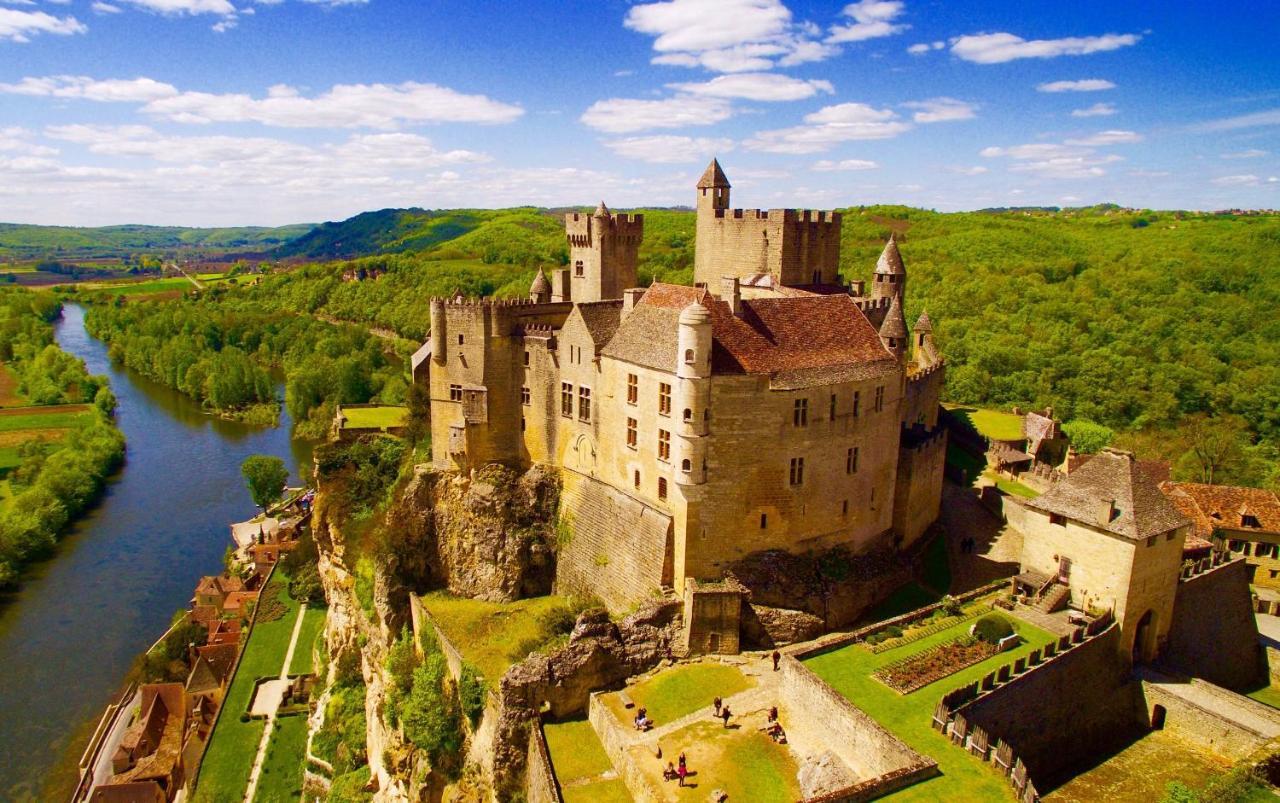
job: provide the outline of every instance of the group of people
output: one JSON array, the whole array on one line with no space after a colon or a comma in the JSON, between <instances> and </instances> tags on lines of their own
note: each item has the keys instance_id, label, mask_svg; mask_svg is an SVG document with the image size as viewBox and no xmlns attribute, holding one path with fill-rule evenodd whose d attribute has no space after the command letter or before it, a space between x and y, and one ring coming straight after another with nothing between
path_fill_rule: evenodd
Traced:
<instances>
[{"instance_id":1,"label":"group of people","mask_svg":"<svg viewBox=\"0 0 1280 803\"><path fill-rule=\"evenodd\" d=\"M729 728L729 721L732 715L729 707L723 703L721 698L718 696L713 699L713 717L722 720L725 728Z\"/></svg>"},{"instance_id":2,"label":"group of people","mask_svg":"<svg viewBox=\"0 0 1280 803\"><path fill-rule=\"evenodd\" d=\"M647 708L641 707L637 711L633 721L635 729L641 731L649 731L654 725L653 720L647 716Z\"/></svg>"},{"instance_id":3,"label":"group of people","mask_svg":"<svg viewBox=\"0 0 1280 803\"><path fill-rule=\"evenodd\" d=\"M973 554L976 548L976 538L969 536L961 540L960 546L962 554Z\"/></svg>"},{"instance_id":4,"label":"group of people","mask_svg":"<svg viewBox=\"0 0 1280 803\"><path fill-rule=\"evenodd\" d=\"M769 710L767 724L764 729L773 740L779 744L787 744L787 738L784 730L779 721L778 710L776 706L771 706Z\"/></svg>"},{"instance_id":5,"label":"group of people","mask_svg":"<svg viewBox=\"0 0 1280 803\"><path fill-rule=\"evenodd\" d=\"M685 753L681 752L678 757L678 766L669 761L663 774L664 781L677 780L680 787L684 787L686 778L689 773L687 765L687 761Z\"/></svg>"}]
</instances>

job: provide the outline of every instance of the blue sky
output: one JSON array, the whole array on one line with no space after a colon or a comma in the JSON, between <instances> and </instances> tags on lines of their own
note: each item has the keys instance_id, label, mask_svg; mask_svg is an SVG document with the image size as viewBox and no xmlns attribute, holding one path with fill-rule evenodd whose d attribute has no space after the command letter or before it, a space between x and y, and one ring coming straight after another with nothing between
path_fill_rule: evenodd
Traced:
<instances>
[{"instance_id":1,"label":"blue sky","mask_svg":"<svg viewBox=\"0 0 1280 803\"><path fill-rule=\"evenodd\" d=\"M532 3L416 0L0 0L0 221L93 225L127 222L196 225L276 224L337 219L376 208L593 204L602 197L613 206L691 204L694 182L711 155L718 155L734 185L734 205L761 207L902 203L947 211L1009 205L1076 205L1106 201L1155 208L1277 207L1280 194L1280 3L865 1L852 4L777 0L687 0Z\"/></svg>"}]
</instances>

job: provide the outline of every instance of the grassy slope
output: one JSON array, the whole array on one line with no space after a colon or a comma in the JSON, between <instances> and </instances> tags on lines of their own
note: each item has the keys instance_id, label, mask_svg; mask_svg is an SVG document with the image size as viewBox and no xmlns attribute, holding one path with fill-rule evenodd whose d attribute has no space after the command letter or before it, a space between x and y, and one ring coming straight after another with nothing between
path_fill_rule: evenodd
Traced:
<instances>
[{"instance_id":1,"label":"grassy slope","mask_svg":"<svg viewBox=\"0 0 1280 803\"><path fill-rule=\"evenodd\" d=\"M519 652L520 645L544 634L538 618L544 612L567 604L564 598L552 596L531 598L511 603L495 603L453 597L440 593L431 593L422 598L423 605L468 662L474 664L484 677L495 683L512 664L524 658Z\"/></svg>"},{"instance_id":2,"label":"grassy slope","mask_svg":"<svg viewBox=\"0 0 1280 803\"><path fill-rule=\"evenodd\" d=\"M636 706L646 708L649 716L659 727L705 707L710 717L713 697L727 698L754 685L736 667L701 663L671 669L630 687L626 691ZM635 714L635 709L623 710L620 705L614 708L614 713L626 724ZM611 695L610 702L618 702Z\"/></svg>"},{"instance_id":3,"label":"grassy slope","mask_svg":"<svg viewBox=\"0 0 1280 803\"><path fill-rule=\"evenodd\" d=\"M308 727L306 715L294 715L278 718L275 723L253 803L290 803L301 799L304 757Z\"/></svg>"},{"instance_id":4,"label":"grassy slope","mask_svg":"<svg viewBox=\"0 0 1280 803\"><path fill-rule=\"evenodd\" d=\"M871 673L879 667L953 639L965 633L970 624L963 623L902 647L876 655L860 646L854 645L806 660L806 665L842 694L913 748L936 759L943 774L939 777L911 787L886 799L897 801L1003 801L1012 799L1011 789L995 770L970 756L931 728L931 714L944 693L972 681L1052 640L1052 635L1019 620L1013 620L1016 628L1026 641L1016 650L996 656L907 695L900 695L872 678Z\"/></svg>"},{"instance_id":5,"label":"grassy slope","mask_svg":"<svg viewBox=\"0 0 1280 803\"><path fill-rule=\"evenodd\" d=\"M549 751L557 778L562 787L579 780L592 778L612 769L612 765L593 728L587 720L573 720L545 725L544 730Z\"/></svg>"},{"instance_id":6,"label":"grassy slope","mask_svg":"<svg viewBox=\"0 0 1280 803\"><path fill-rule=\"evenodd\" d=\"M397 427L403 425L408 412L407 407L395 406L383 406L374 408L344 408L343 413L347 420L346 426L356 428L380 428Z\"/></svg>"},{"instance_id":7,"label":"grassy slope","mask_svg":"<svg viewBox=\"0 0 1280 803\"><path fill-rule=\"evenodd\" d=\"M313 672L314 658L314 648L323 631L327 614L327 609L313 606L309 606L304 615L295 650L289 669L289 674L309 674Z\"/></svg>"}]
</instances>

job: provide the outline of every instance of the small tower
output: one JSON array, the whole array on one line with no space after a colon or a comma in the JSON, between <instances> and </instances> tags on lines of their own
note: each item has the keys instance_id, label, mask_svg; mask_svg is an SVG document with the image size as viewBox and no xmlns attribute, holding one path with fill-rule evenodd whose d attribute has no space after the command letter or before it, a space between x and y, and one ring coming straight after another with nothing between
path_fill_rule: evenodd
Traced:
<instances>
[{"instance_id":1,"label":"small tower","mask_svg":"<svg viewBox=\"0 0 1280 803\"><path fill-rule=\"evenodd\" d=\"M884 345L901 363L904 359L907 351L908 341L908 333L899 297L893 296L889 310L879 330L880 339Z\"/></svg>"},{"instance_id":2,"label":"small tower","mask_svg":"<svg viewBox=\"0 0 1280 803\"><path fill-rule=\"evenodd\" d=\"M430 305L430 340L432 348L432 359L438 365L443 365L446 360L446 310L444 298L432 298Z\"/></svg>"},{"instance_id":3,"label":"small tower","mask_svg":"<svg viewBox=\"0 0 1280 803\"><path fill-rule=\"evenodd\" d=\"M643 235L643 215L613 214L602 200L593 214L572 213L566 214L566 234L570 248L567 278L568 288L555 287L559 292L552 292L551 297L568 295L563 300L587 302L622 298L622 291L637 284L638 251Z\"/></svg>"},{"instance_id":4,"label":"small tower","mask_svg":"<svg viewBox=\"0 0 1280 803\"><path fill-rule=\"evenodd\" d=\"M535 303L548 303L551 299L551 285L541 267L532 283L529 296L531 301Z\"/></svg>"},{"instance_id":5,"label":"small tower","mask_svg":"<svg viewBox=\"0 0 1280 803\"><path fill-rule=\"evenodd\" d=\"M697 210L700 217L705 211L724 210L729 208L731 186L717 160L713 158L697 184Z\"/></svg>"},{"instance_id":6,"label":"small tower","mask_svg":"<svg viewBox=\"0 0 1280 803\"><path fill-rule=\"evenodd\" d=\"M676 372L678 385L679 417L675 480L680 485L699 485L705 483L706 437L708 433L708 410L710 395L711 358L713 335L710 311L700 303L694 302L683 309L678 320L678 347Z\"/></svg>"},{"instance_id":7,"label":"small tower","mask_svg":"<svg viewBox=\"0 0 1280 803\"><path fill-rule=\"evenodd\" d=\"M904 300L905 294L906 270L896 242L896 237L892 233L877 262L872 289L872 299L897 298L900 303Z\"/></svg>"}]
</instances>

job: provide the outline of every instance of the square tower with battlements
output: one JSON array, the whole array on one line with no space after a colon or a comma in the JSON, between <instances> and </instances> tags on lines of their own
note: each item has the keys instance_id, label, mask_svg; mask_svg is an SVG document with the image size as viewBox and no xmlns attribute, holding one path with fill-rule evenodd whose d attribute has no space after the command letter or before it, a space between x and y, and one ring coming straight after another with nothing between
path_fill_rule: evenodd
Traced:
<instances>
[{"instance_id":1,"label":"square tower with battlements","mask_svg":"<svg viewBox=\"0 0 1280 803\"><path fill-rule=\"evenodd\" d=\"M551 300L585 302L620 299L623 290L637 285L638 250L643 236L643 214L613 214L602 201L591 215L576 212L565 214L566 233L570 250L568 268L557 272L552 282Z\"/></svg>"}]
</instances>

